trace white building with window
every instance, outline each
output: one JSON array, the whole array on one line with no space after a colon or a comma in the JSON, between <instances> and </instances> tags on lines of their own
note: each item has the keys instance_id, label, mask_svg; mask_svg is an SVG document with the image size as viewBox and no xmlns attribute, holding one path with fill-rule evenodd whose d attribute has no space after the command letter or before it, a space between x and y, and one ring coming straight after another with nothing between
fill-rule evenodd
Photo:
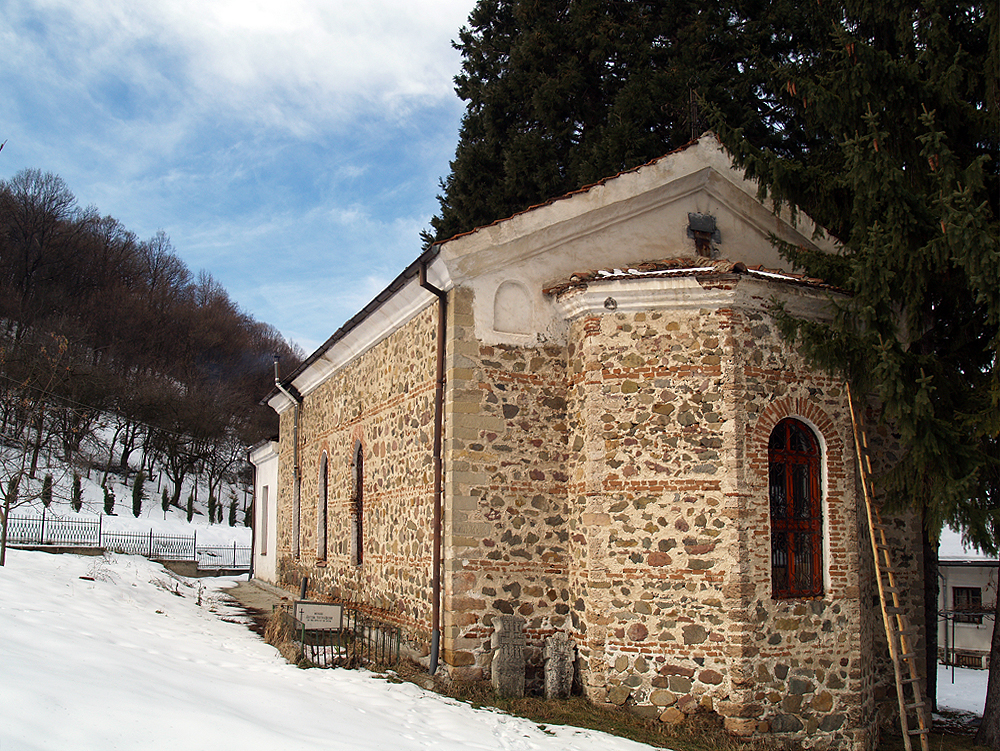
<instances>
[{"instance_id":1,"label":"white building with window","mask_svg":"<svg viewBox=\"0 0 1000 751\"><path fill-rule=\"evenodd\" d=\"M942 532L939 550L939 617L938 650L942 663L987 670L995 618L995 608L1000 572L1000 562L963 545L960 536L948 528Z\"/></svg>"},{"instance_id":2,"label":"white building with window","mask_svg":"<svg viewBox=\"0 0 1000 751\"><path fill-rule=\"evenodd\" d=\"M252 448L247 456L255 468L253 515L253 573L254 577L273 584L277 583L275 560L276 534L277 527L276 520L279 444L274 441L265 441Z\"/></svg>"}]
</instances>

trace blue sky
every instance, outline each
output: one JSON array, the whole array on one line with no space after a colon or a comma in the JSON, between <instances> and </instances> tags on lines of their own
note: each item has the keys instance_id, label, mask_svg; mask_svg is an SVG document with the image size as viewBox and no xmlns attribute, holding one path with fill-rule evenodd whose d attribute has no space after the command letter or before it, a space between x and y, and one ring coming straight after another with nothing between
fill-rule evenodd
<instances>
[{"instance_id":1,"label":"blue sky","mask_svg":"<svg viewBox=\"0 0 1000 751\"><path fill-rule=\"evenodd\" d=\"M0 143L0 179L29 167L61 175L81 204L113 216L144 240L161 228L194 274L203 269L214 275L241 308L311 352L420 254L419 234L437 209L438 183L453 156L463 104L452 91L461 56L451 47L475 0L281 0L0 0Z\"/></svg>"}]
</instances>

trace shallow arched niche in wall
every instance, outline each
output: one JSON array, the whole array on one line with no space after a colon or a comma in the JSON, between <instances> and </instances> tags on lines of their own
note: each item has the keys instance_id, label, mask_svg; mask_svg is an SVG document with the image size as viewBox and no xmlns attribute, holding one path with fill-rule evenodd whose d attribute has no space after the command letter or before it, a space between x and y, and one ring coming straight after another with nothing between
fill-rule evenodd
<instances>
[{"instance_id":1,"label":"shallow arched niche in wall","mask_svg":"<svg viewBox=\"0 0 1000 751\"><path fill-rule=\"evenodd\" d=\"M530 334L533 310L531 298L527 289L522 283L514 281L505 281L498 286L494 296L493 329L498 332L517 334Z\"/></svg>"}]
</instances>

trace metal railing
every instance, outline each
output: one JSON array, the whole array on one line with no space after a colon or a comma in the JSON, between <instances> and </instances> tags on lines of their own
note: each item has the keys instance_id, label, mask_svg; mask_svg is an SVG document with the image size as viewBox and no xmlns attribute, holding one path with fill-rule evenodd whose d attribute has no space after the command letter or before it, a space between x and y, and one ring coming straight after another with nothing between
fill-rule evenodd
<instances>
[{"instance_id":1,"label":"metal railing","mask_svg":"<svg viewBox=\"0 0 1000 751\"><path fill-rule=\"evenodd\" d=\"M200 569L222 569L249 570L251 561L251 547L234 544L226 546L198 546L196 532L189 536L155 534L152 529L148 532L109 531L103 529L103 514L95 519L79 519L59 517L49 517L44 513L40 516L10 516L8 523L7 542L11 545L65 546L76 547L96 547L117 553L138 555L157 560L196 561Z\"/></svg>"},{"instance_id":2,"label":"metal railing","mask_svg":"<svg viewBox=\"0 0 1000 751\"><path fill-rule=\"evenodd\" d=\"M234 542L233 546L197 546L196 551L196 558L200 569L216 569L220 568L231 569L249 569L251 562L251 548L246 546L237 546Z\"/></svg>"},{"instance_id":3,"label":"metal railing","mask_svg":"<svg viewBox=\"0 0 1000 751\"><path fill-rule=\"evenodd\" d=\"M16 543L73 546L88 546L97 545L102 533L100 516L96 521L92 519L54 519L44 514L38 517L30 516L10 516L8 523L8 543Z\"/></svg>"},{"instance_id":4,"label":"metal railing","mask_svg":"<svg viewBox=\"0 0 1000 751\"><path fill-rule=\"evenodd\" d=\"M401 628L348 606L343 607L340 628L310 629L297 619L288 605L277 607L285 639L299 645L303 658L309 666L326 668L335 667L390 667L400 662Z\"/></svg>"},{"instance_id":5,"label":"metal railing","mask_svg":"<svg viewBox=\"0 0 1000 751\"><path fill-rule=\"evenodd\" d=\"M99 546L118 553L139 555L160 560L196 560L196 534L190 537L182 536L156 535L150 529L150 533L130 532L105 532Z\"/></svg>"}]
</instances>

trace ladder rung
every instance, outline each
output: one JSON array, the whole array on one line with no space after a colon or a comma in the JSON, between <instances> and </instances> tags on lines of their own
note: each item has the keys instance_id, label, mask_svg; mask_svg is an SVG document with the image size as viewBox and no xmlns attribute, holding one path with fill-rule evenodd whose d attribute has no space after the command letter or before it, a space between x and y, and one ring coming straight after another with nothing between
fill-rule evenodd
<instances>
[{"instance_id":1,"label":"ladder rung","mask_svg":"<svg viewBox=\"0 0 1000 751\"><path fill-rule=\"evenodd\" d=\"M916 683L920 681L920 677L911 677L907 678L905 677L901 677L899 682L903 684Z\"/></svg>"},{"instance_id":2,"label":"ladder rung","mask_svg":"<svg viewBox=\"0 0 1000 751\"><path fill-rule=\"evenodd\" d=\"M930 733L930 728L918 728L920 729L907 730L907 734L911 736L926 734Z\"/></svg>"},{"instance_id":3,"label":"ladder rung","mask_svg":"<svg viewBox=\"0 0 1000 751\"><path fill-rule=\"evenodd\" d=\"M912 709L921 708L925 706L925 702L921 701L922 702L917 702L913 703L905 704L905 709Z\"/></svg>"},{"instance_id":4,"label":"ladder rung","mask_svg":"<svg viewBox=\"0 0 1000 751\"><path fill-rule=\"evenodd\" d=\"M898 659L903 660L907 660L912 659L918 656L917 653L909 652L911 653L905 653L898 656Z\"/></svg>"}]
</instances>

